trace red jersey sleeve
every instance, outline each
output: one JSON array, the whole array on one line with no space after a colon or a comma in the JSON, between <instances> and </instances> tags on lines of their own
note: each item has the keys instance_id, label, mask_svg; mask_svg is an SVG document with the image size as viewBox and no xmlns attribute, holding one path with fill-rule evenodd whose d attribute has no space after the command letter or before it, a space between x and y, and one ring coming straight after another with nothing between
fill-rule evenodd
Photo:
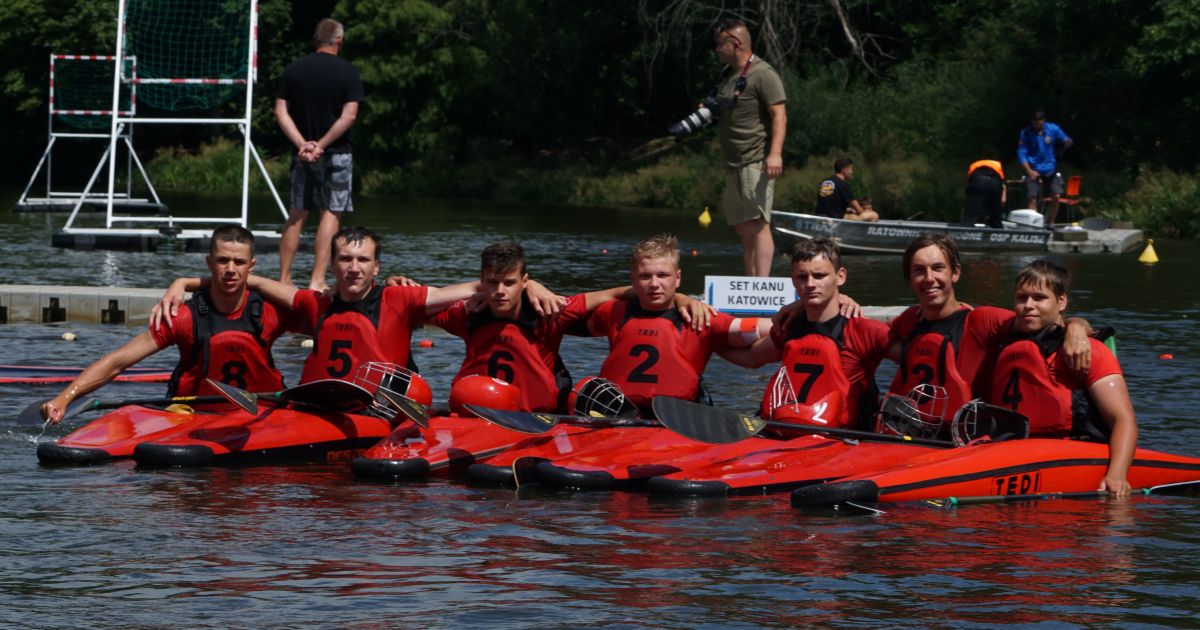
<instances>
[{"instance_id":1,"label":"red jersey sleeve","mask_svg":"<svg viewBox=\"0 0 1200 630\"><path fill-rule=\"evenodd\" d=\"M170 326L161 325L156 329L150 328L151 334L158 348L163 349L172 345L178 345L182 349L190 346L193 326L190 308L186 304L180 306L177 316L173 319Z\"/></svg>"},{"instance_id":2,"label":"red jersey sleeve","mask_svg":"<svg viewBox=\"0 0 1200 630\"><path fill-rule=\"evenodd\" d=\"M600 335L607 335L612 327L612 320L614 309L620 300L612 300L596 308L589 317L588 325L591 330L595 331Z\"/></svg>"},{"instance_id":3,"label":"red jersey sleeve","mask_svg":"<svg viewBox=\"0 0 1200 630\"><path fill-rule=\"evenodd\" d=\"M468 333L467 327L468 315L465 301L459 301L447 309L433 316L432 324L443 329L447 332L458 337L465 339Z\"/></svg>"},{"instance_id":4,"label":"red jersey sleeve","mask_svg":"<svg viewBox=\"0 0 1200 630\"><path fill-rule=\"evenodd\" d=\"M988 306L975 307L970 317L971 321L969 328L970 334L974 335L982 348L988 348L995 342L999 341L1004 334L1009 330L1015 315L1011 310Z\"/></svg>"},{"instance_id":5,"label":"red jersey sleeve","mask_svg":"<svg viewBox=\"0 0 1200 630\"><path fill-rule=\"evenodd\" d=\"M891 329L888 325L876 320L865 318L851 319L846 329L845 348L858 357L864 369L873 370L887 356L891 341Z\"/></svg>"},{"instance_id":6,"label":"red jersey sleeve","mask_svg":"<svg viewBox=\"0 0 1200 630\"><path fill-rule=\"evenodd\" d=\"M1086 385L1089 387L1099 380L1111 375L1123 375L1118 360L1104 343L1096 339L1089 339L1091 346L1091 360Z\"/></svg>"},{"instance_id":7,"label":"red jersey sleeve","mask_svg":"<svg viewBox=\"0 0 1200 630\"><path fill-rule=\"evenodd\" d=\"M557 334L561 335L571 326L588 317L585 294L577 294L569 298L567 304L556 314L548 320L544 320L544 334Z\"/></svg>"},{"instance_id":8,"label":"red jersey sleeve","mask_svg":"<svg viewBox=\"0 0 1200 630\"><path fill-rule=\"evenodd\" d=\"M729 338L731 327L736 318L728 314L719 312L716 316L710 320L710 324L707 331L712 349L725 349L730 347Z\"/></svg>"},{"instance_id":9,"label":"red jersey sleeve","mask_svg":"<svg viewBox=\"0 0 1200 630\"><path fill-rule=\"evenodd\" d=\"M315 291L304 289L297 291L293 298L293 310L296 315L299 331L312 335L315 331L318 320L321 314L328 305L330 301Z\"/></svg>"},{"instance_id":10,"label":"red jersey sleeve","mask_svg":"<svg viewBox=\"0 0 1200 630\"><path fill-rule=\"evenodd\" d=\"M422 286L417 287L407 286L393 286L384 288L383 301L388 307L404 313L406 319L412 328L420 326L425 320L425 312L428 293L428 287Z\"/></svg>"}]
</instances>

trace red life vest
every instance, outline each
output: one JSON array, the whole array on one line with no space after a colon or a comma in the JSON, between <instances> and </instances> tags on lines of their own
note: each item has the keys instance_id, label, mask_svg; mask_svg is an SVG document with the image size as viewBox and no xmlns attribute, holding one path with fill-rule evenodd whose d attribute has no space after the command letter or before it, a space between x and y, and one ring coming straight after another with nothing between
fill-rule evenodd
<instances>
[{"instance_id":1,"label":"red life vest","mask_svg":"<svg viewBox=\"0 0 1200 630\"><path fill-rule=\"evenodd\" d=\"M271 392L283 389L283 377L274 365L268 341L262 338L264 299L256 292L247 292L246 301L238 318L232 320L215 310L207 291L197 291L187 303L192 319L192 349L189 356L181 356L168 384L168 396L216 394L216 390L204 381L208 378L254 392Z\"/></svg>"},{"instance_id":2,"label":"red life vest","mask_svg":"<svg viewBox=\"0 0 1200 630\"><path fill-rule=\"evenodd\" d=\"M849 393L850 383L842 368L840 352L844 342L844 330L848 320L840 315L825 322L815 323L798 316L789 328L782 352L781 363L796 395L796 402L803 407L825 398L830 392L839 392L843 397ZM828 426L844 428L856 425L857 401L851 401L835 415L824 414ZM764 418L770 418L775 410L771 409L771 386L763 396L761 413Z\"/></svg>"},{"instance_id":3,"label":"red life vest","mask_svg":"<svg viewBox=\"0 0 1200 630\"><path fill-rule=\"evenodd\" d=\"M1065 337L1065 330L1057 326L1044 329L1033 336L1013 334L1003 341L997 359L988 399L992 403L1008 407L1025 415L1030 419L1030 437L1069 437L1106 442L1111 435L1111 427L1102 418L1096 405L1086 389L1073 389L1055 379L1050 366L1056 361ZM1112 328L1104 328L1095 335L1100 338L1112 336Z\"/></svg>"},{"instance_id":4,"label":"red life vest","mask_svg":"<svg viewBox=\"0 0 1200 630\"><path fill-rule=\"evenodd\" d=\"M616 331L609 331L610 351L601 368L600 376L616 383L632 403L643 409L649 409L654 396L666 396L689 400L702 398L701 373L711 352L699 335L686 326L675 307L662 312L646 311L637 302L621 301L614 306L613 320L620 322Z\"/></svg>"},{"instance_id":5,"label":"red life vest","mask_svg":"<svg viewBox=\"0 0 1200 630\"><path fill-rule=\"evenodd\" d=\"M524 295L517 320L498 318L488 310L470 315L467 320L466 356L454 381L473 374L482 374L516 385L521 393L521 410L554 412L565 406L565 399L571 388L572 379L560 356L554 352L552 367L547 365L549 357L544 357L537 337L540 318Z\"/></svg>"},{"instance_id":6,"label":"red life vest","mask_svg":"<svg viewBox=\"0 0 1200 630\"><path fill-rule=\"evenodd\" d=\"M329 378L352 379L358 367L368 362L386 362L405 366L413 372L419 372L410 355L411 330L395 339L381 339L379 334L384 288L376 284L362 300L347 302L336 296L318 319L315 327L313 350L305 362L301 383Z\"/></svg>"},{"instance_id":7,"label":"red life vest","mask_svg":"<svg viewBox=\"0 0 1200 630\"><path fill-rule=\"evenodd\" d=\"M936 321L920 320L901 343L901 357L900 364L889 390L894 395L907 395L916 385L931 384L945 388L948 397L945 410L945 419L949 420L955 411L972 398L971 384L966 381L960 373L957 364L957 353L971 309L962 309L945 318Z\"/></svg>"}]
</instances>

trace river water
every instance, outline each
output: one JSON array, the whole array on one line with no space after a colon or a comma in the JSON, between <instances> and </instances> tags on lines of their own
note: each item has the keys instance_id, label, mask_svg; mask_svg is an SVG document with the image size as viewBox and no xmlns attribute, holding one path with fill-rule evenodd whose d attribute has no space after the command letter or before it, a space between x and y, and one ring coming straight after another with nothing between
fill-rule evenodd
<instances>
[{"instance_id":1,"label":"river water","mask_svg":"<svg viewBox=\"0 0 1200 630\"><path fill-rule=\"evenodd\" d=\"M55 392L54 387L0 385L0 625L10 626L422 626L431 627L624 626L628 627L895 626L988 627L1006 625L1195 627L1200 602L1200 499L1165 497L965 507L952 512L902 506L880 516L799 513L788 506L786 495L718 500L663 500L640 493L579 493L481 488L442 481L401 484L360 482L339 464L142 472L128 463L88 468L40 468L34 446L70 430L17 427L15 413ZM705 274L738 274L741 259L731 231L720 224L701 229L692 217L661 211L502 205L482 202L356 199L355 219L385 233L384 269L434 284L464 280L477 274L479 249L499 237L525 242L532 276L565 293L623 284L631 243L654 232L673 231L684 243L684 290L698 294ZM1188 241L1155 241L1162 263L1140 266L1133 255L1066 257L1075 277L1072 311L1115 329L1146 447L1198 456L1200 389L1200 248ZM0 214L0 283L53 283L156 287L176 276L204 273L201 254L78 252L51 249L50 236L63 217ZM129 338L137 329L71 326L76 342L60 341L63 326L0 325L0 363L83 365ZM908 304L897 257L852 257L846 291L865 304ZM1013 274L1029 257L968 258L959 295L977 303L1008 304ZM706 376L718 405L753 409L770 370L743 371L714 358ZM415 335L435 342L415 355L437 396L443 398L462 353L459 341L427 329ZM570 339L563 355L576 377L596 372L603 353L601 341ZM276 344L277 362L294 383L304 352L294 338ZM158 395L162 385L111 385L100 392L104 399ZM257 270L273 275L278 258L263 254ZM146 363L169 368L175 355L168 350ZM227 200L184 199L174 203L199 208ZM775 275L788 272L780 258Z\"/></svg>"}]
</instances>

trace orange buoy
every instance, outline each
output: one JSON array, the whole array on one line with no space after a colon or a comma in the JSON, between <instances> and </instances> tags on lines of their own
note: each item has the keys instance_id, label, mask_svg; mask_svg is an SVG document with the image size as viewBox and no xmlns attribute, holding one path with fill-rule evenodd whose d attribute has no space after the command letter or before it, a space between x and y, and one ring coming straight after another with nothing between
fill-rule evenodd
<instances>
[{"instance_id":1,"label":"orange buoy","mask_svg":"<svg viewBox=\"0 0 1200 630\"><path fill-rule=\"evenodd\" d=\"M1174 358L1172 353L1166 353L1162 354L1158 357L1162 360L1171 360Z\"/></svg>"},{"instance_id":2,"label":"orange buoy","mask_svg":"<svg viewBox=\"0 0 1200 630\"><path fill-rule=\"evenodd\" d=\"M431 339L423 339L418 342L418 347L424 348L428 348L433 347L434 343Z\"/></svg>"}]
</instances>

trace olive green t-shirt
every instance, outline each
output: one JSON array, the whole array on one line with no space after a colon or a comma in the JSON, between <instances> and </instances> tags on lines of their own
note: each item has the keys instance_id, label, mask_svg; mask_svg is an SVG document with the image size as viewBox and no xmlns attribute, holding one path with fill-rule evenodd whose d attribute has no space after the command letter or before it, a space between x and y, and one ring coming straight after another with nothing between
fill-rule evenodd
<instances>
[{"instance_id":1,"label":"olive green t-shirt","mask_svg":"<svg viewBox=\"0 0 1200 630\"><path fill-rule=\"evenodd\" d=\"M733 104L733 93L742 68L729 72L719 85L717 91L717 99L721 106L721 111L718 121L718 133L726 166L736 168L765 160L770 140L771 122L769 107L786 101L785 91L778 73L766 62L755 56L746 75L746 87Z\"/></svg>"}]
</instances>

